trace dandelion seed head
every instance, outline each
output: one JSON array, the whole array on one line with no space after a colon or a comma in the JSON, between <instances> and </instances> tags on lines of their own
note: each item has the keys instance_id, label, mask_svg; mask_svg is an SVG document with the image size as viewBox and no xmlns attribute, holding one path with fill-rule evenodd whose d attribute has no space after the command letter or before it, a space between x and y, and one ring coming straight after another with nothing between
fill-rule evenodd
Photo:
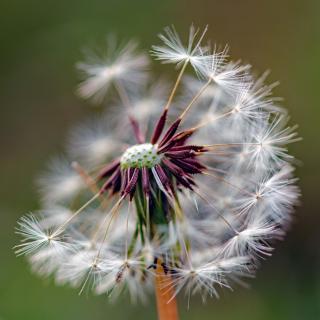
<instances>
[{"instance_id":1,"label":"dandelion seed head","mask_svg":"<svg viewBox=\"0 0 320 320\"><path fill-rule=\"evenodd\" d=\"M137 45L133 40L123 47L118 46L114 37L109 37L107 40L108 56L104 57L91 54L86 62L77 63L77 68L87 77L80 85L78 89L78 94L85 99L92 98L94 103L100 103L105 97L111 85L111 84L122 85L131 90L135 88L137 83L144 83L146 79L146 70L148 66L148 60L146 56L136 52Z\"/></svg>"},{"instance_id":2,"label":"dandelion seed head","mask_svg":"<svg viewBox=\"0 0 320 320\"><path fill-rule=\"evenodd\" d=\"M161 156L157 152L156 146L149 143L144 144L135 145L127 149L122 156L120 161L122 168L138 168L145 167L150 168L154 167L161 162Z\"/></svg>"},{"instance_id":3,"label":"dandelion seed head","mask_svg":"<svg viewBox=\"0 0 320 320\"><path fill-rule=\"evenodd\" d=\"M67 203L74 195L85 187L85 185L82 180L76 172L71 168L71 163L64 158L55 158L50 162L48 171L42 174L37 181L40 191L44 203L48 204L52 204Z\"/></svg>"},{"instance_id":4,"label":"dandelion seed head","mask_svg":"<svg viewBox=\"0 0 320 320\"><path fill-rule=\"evenodd\" d=\"M171 301L183 290L189 296L199 293L204 301L209 297L218 297L223 288L231 289L237 284L244 284L243 278L253 278L260 260L272 255L277 240L282 240L290 224L300 193L294 173L294 157L289 154L287 145L299 140L295 126L287 127L288 115L271 92L278 83L266 84L268 72L257 77L252 74L250 65L230 60L228 45L220 49L216 46L203 45L207 31L190 26L188 41L184 42L173 26L160 35L162 45L153 46L151 54L156 60L176 65L179 69L176 81L171 89L168 85L172 81L154 79L147 72L147 57L138 53L136 43L130 42L125 46L118 46L114 39L108 41L107 55L92 57L86 62L77 65L85 77L77 90L80 95L100 104L110 92L116 95L113 106L71 132L66 149L67 158L55 159L49 169L38 181L44 208L37 213L22 217L18 222L17 232L23 239L15 248L17 255L26 255L33 271L43 277L53 277L58 285L68 284L82 292L88 290L115 299L126 290L133 301L145 301L153 287L160 285ZM190 64L196 76L187 75Z\"/></svg>"}]
</instances>

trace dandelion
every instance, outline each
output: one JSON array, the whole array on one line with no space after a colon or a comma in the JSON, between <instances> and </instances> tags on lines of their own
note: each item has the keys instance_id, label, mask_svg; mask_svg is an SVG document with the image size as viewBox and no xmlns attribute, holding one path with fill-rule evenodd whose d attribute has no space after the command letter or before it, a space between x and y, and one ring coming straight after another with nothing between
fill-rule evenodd
<instances>
[{"instance_id":1,"label":"dandelion","mask_svg":"<svg viewBox=\"0 0 320 320\"><path fill-rule=\"evenodd\" d=\"M113 131L113 126L107 126L105 116L100 119L96 118L91 119L84 124L81 124L72 129L71 133L70 133L68 150L72 159L89 166L95 166L103 164L106 161L115 153L119 150L121 151L122 144L121 141L116 140L112 134L109 133Z\"/></svg>"},{"instance_id":2,"label":"dandelion","mask_svg":"<svg viewBox=\"0 0 320 320\"><path fill-rule=\"evenodd\" d=\"M250 76L247 71L252 67L249 65L241 65L239 61L235 63L233 62L225 63L224 59L224 55L216 55L214 54L209 65L207 65L206 76L212 81L219 86L224 90L231 93L237 93L247 86L250 81Z\"/></svg>"},{"instance_id":3,"label":"dandelion","mask_svg":"<svg viewBox=\"0 0 320 320\"><path fill-rule=\"evenodd\" d=\"M48 171L44 173L38 178L37 182L42 199L44 203L53 205L54 204L60 204L67 203L81 190L86 186L83 181L79 175L73 170L71 164L67 159L63 157L55 158L49 163L49 167Z\"/></svg>"},{"instance_id":4,"label":"dandelion","mask_svg":"<svg viewBox=\"0 0 320 320\"><path fill-rule=\"evenodd\" d=\"M22 243L16 246L16 252L18 255L27 254L37 254L45 248L51 248L49 249L60 253L64 249L68 247L68 243L62 236L42 227L38 219L34 215L30 214L30 215L22 217L18 223L17 234L20 234L23 238Z\"/></svg>"},{"instance_id":5,"label":"dandelion","mask_svg":"<svg viewBox=\"0 0 320 320\"><path fill-rule=\"evenodd\" d=\"M77 67L84 76L85 80L80 85L78 89L78 94L84 98L91 98L96 102L101 102L111 85L112 83L116 88L120 85L132 90L137 84L146 81L146 71L148 64L148 60L146 56L136 52L137 46L136 42L132 41L125 46L121 46L117 45L115 38L111 36L107 37L107 47L108 51L106 56L97 55L92 53L88 55L88 60L77 64Z\"/></svg>"},{"instance_id":6,"label":"dandelion","mask_svg":"<svg viewBox=\"0 0 320 320\"><path fill-rule=\"evenodd\" d=\"M172 63L177 64L178 67L182 66L183 70L187 63L190 63L196 72L201 74L206 62L210 56L206 54L208 50L208 47L202 46L201 42L207 31L207 26L201 34L199 29L196 30L192 24L189 32L188 44L184 46L174 26L165 28L165 34L160 34L159 37L163 42L165 46L153 46L152 54L159 60L163 61L163 63Z\"/></svg>"},{"instance_id":7,"label":"dandelion","mask_svg":"<svg viewBox=\"0 0 320 320\"><path fill-rule=\"evenodd\" d=\"M243 283L241 278L253 277L260 259L272 255L274 241L283 238L299 195L293 165L294 158L288 154L287 144L297 141L296 127L286 127L286 116L277 99L272 97L273 84L265 84L267 72L257 79L250 73L250 66L228 61L227 47L221 51L202 45L206 30L202 32L191 26L187 46L183 44L174 28L167 28L160 37L165 45L153 47L152 55L163 62L176 64L180 69L173 88L167 96L165 86L145 83L145 57L133 54L134 45L130 44L116 52L109 41L111 52L104 63L79 65L88 77L80 86L79 95L102 102L110 85L114 85L119 101L113 111L74 129L69 138L67 153L71 159L55 161L48 174L43 175L39 182L45 207L39 214L24 216L18 223L17 233L22 236L22 242L16 246L17 255L27 255L33 271L42 276L52 276L57 284L68 284L82 292L90 289L96 294L106 294L113 300L124 291L128 291L133 301L146 301L152 288L156 291L159 319L178 319L176 296L185 289L189 301L192 295L199 293L204 300L208 297L218 297L223 288L231 289L234 283ZM200 79L185 75L189 63ZM178 90L182 85L182 97L178 97Z\"/></svg>"}]
</instances>

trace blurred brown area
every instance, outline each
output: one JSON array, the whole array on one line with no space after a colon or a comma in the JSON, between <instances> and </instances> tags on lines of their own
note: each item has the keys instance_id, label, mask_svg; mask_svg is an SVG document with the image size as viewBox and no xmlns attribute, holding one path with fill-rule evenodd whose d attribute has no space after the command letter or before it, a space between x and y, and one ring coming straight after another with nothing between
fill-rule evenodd
<instances>
[{"instance_id":1,"label":"blurred brown area","mask_svg":"<svg viewBox=\"0 0 320 320\"><path fill-rule=\"evenodd\" d=\"M155 319L153 296L145 306L131 306L127 297L123 297L118 303L110 304L106 298L83 294L80 298L73 289L55 287L52 282L39 279L30 273L24 259L15 257L12 248L18 241L14 229L17 217L31 210L36 210L39 206L34 180L51 156L63 151L65 137L71 125L78 122L92 112L91 108L76 97L74 93L78 78L73 65L82 57L81 48L103 44L106 34L114 32L124 39L134 37L140 40L143 48L149 49L150 45L157 42L156 34L166 25L174 24L181 33L186 33L191 21L200 26L210 24L209 36L213 42L230 45L233 58L252 63L257 73L271 68L270 82L280 80L281 85L275 90L276 95L286 97L283 103L291 115L291 124L299 123L299 133L304 140L290 147L291 152L300 160L297 170L303 195L302 204L297 210L293 226L284 242L278 244L273 257L263 262L255 280L249 280L251 289L238 288L233 292L224 291L220 300L210 300L203 306L197 298L191 301L190 311L182 296L179 303L183 319L312 319L320 319L320 257L319 253L320 233L319 203L320 159L320 110L318 105L320 78L320 2L316 0L272 0L266 1L240 0L194 0L157 0L104 0L78 1L2 0L0 4L0 62L1 66L0 81L0 122L1 162L0 209L1 218L0 229L0 319L8 320L121 319Z\"/></svg>"}]
</instances>

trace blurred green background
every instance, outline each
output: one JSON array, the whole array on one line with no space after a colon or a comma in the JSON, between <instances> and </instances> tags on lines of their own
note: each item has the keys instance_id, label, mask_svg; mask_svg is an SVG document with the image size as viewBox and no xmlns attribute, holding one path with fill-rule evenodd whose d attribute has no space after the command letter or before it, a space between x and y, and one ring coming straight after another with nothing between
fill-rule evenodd
<instances>
[{"instance_id":1,"label":"blurred green background","mask_svg":"<svg viewBox=\"0 0 320 320\"><path fill-rule=\"evenodd\" d=\"M274 256L263 263L255 280L250 281L251 289L238 288L233 293L224 291L220 300L211 300L204 306L195 298L188 312L186 302L181 296L180 303L182 319L247 319L320 319L320 230L319 205L320 195L320 113L318 101L320 90L320 0L271 0L267 1L245 0L185 0L103 0L82 1L78 0L59 1L47 0L0 0L0 65L1 152L0 215L0 320L41 320L156 319L153 299L145 306L131 306L126 296L112 306L106 298L87 295L78 296L76 291L66 288L57 287L32 275L24 259L15 257L12 248L18 240L14 233L15 220L22 214L38 208L37 195L34 185L34 178L44 167L49 157L62 151L65 136L71 125L86 117L91 112L89 107L73 94L78 80L73 64L82 57L81 49L103 43L106 33L113 32L127 39L134 37L139 39L145 49L158 41L156 35L164 26L174 23L179 31L186 32L191 22L201 26L210 25L209 38L220 43L230 43L232 56L252 63L257 71L272 70L270 81L280 80L281 86L276 89L276 94L285 97L284 105L288 108L291 115L291 123L299 123L299 133L305 139L290 148L302 163L297 170L303 194L303 204L298 209L294 224L285 241L278 244Z\"/></svg>"}]
</instances>

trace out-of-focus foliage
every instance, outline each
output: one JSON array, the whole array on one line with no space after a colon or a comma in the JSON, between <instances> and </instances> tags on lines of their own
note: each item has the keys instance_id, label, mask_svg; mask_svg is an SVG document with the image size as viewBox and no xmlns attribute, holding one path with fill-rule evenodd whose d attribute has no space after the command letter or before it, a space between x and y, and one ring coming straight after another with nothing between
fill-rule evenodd
<instances>
[{"instance_id":1,"label":"out-of-focus foliage","mask_svg":"<svg viewBox=\"0 0 320 320\"><path fill-rule=\"evenodd\" d=\"M263 264L250 290L238 288L236 293L226 292L219 301L209 300L205 306L194 300L188 312L186 303L182 298L180 305L183 319L320 319L320 296L319 217L320 150L318 145L320 110L318 104L320 77L320 23L318 19L320 4L317 0L252 1L216 0L185 1L111 0L74 1L5 0L0 3L0 55L1 59L0 90L1 94L0 111L1 172L0 201L1 220L0 229L0 319L20 320L93 319L148 319L155 318L153 300L147 306L131 306L125 298L111 306L106 298L83 294L80 298L73 289L54 287L50 281L44 282L28 272L25 261L15 257L11 248L18 241L14 233L15 220L28 209L38 209L34 179L47 160L62 149L63 141L71 125L83 118L91 111L73 94L78 78L74 65L82 56L81 49L103 44L107 33L113 32L127 39L137 35L146 49L156 41L154 35L173 22L179 30L185 30L192 21L198 25L210 24L208 37L222 44L229 43L233 57L252 63L260 72L272 67L271 81L280 80L281 84L276 93L285 98L284 104L292 116L291 122L300 124L299 134L305 139L290 148L303 164L297 170L303 194L303 205L297 210L296 221L283 244L278 245L274 256Z\"/></svg>"}]
</instances>

